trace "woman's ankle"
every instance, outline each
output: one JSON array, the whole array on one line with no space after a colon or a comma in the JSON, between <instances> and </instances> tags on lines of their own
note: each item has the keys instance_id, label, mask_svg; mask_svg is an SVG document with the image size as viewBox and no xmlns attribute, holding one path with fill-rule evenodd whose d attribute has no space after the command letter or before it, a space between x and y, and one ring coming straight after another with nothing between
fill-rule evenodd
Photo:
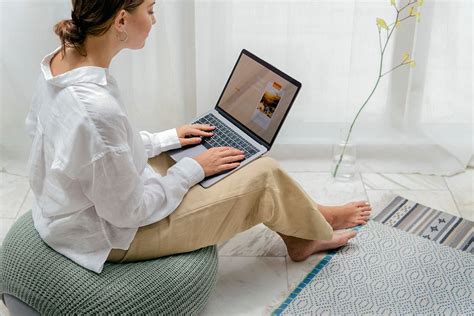
<instances>
[{"instance_id":1,"label":"woman's ankle","mask_svg":"<svg viewBox=\"0 0 474 316\"><path fill-rule=\"evenodd\" d=\"M286 246L288 254L292 260L296 262L303 261L311 255L311 243L314 241L299 238L278 233L284 242Z\"/></svg>"},{"instance_id":2,"label":"woman's ankle","mask_svg":"<svg viewBox=\"0 0 474 316\"><path fill-rule=\"evenodd\" d=\"M328 208L327 206L322 205L315 203L316 207L326 220L331 226L333 226L332 225L334 221L334 216Z\"/></svg>"}]
</instances>

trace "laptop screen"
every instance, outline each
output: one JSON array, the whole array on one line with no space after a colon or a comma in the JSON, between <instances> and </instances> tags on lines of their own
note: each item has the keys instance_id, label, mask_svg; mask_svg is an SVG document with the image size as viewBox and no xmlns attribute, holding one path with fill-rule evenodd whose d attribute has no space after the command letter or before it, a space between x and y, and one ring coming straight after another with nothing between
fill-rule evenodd
<instances>
[{"instance_id":1,"label":"laptop screen","mask_svg":"<svg viewBox=\"0 0 474 316\"><path fill-rule=\"evenodd\" d=\"M295 98L301 86L300 83L252 54L245 50L243 50L223 91L217 105L221 109L249 130L266 143L271 146Z\"/></svg>"}]
</instances>

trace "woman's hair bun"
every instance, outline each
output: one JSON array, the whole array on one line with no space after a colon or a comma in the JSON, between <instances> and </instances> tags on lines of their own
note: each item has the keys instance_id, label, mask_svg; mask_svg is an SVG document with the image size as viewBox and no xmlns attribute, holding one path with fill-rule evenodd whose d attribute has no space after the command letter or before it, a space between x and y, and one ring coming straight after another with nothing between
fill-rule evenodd
<instances>
[{"instance_id":1,"label":"woman's hair bun","mask_svg":"<svg viewBox=\"0 0 474 316\"><path fill-rule=\"evenodd\" d=\"M77 22L72 19L68 20L63 20L57 23L54 27L54 31L59 37L63 46L71 46L77 48L81 47L85 40L87 33L81 27L77 25Z\"/></svg>"},{"instance_id":2,"label":"woman's hair bun","mask_svg":"<svg viewBox=\"0 0 474 316\"><path fill-rule=\"evenodd\" d=\"M71 19L58 22L54 27L54 31L59 37L62 43L63 57L66 52L66 47L73 47L82 55L86 57L87 53L85 47L86 36L99 36L105 34L111 26L114 18L120 10L125 10L128 12L132 12L145 1L143 0L72 0L72 4Z\"/></svg>"}]
</instances>

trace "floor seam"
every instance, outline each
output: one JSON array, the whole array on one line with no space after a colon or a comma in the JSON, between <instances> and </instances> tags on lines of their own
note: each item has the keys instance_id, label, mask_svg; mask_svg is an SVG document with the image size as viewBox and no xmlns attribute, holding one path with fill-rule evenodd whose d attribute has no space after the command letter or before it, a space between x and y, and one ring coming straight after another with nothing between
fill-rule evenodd
<instances>
[{"instance_id":1,"label":"floor seam","mask_svg":"<svg viewBox=\"0 0 474 316\"><path fill-rule=\"evenodd\" d=\"M443 179L447 187L451 197L456 207L456 209L460 217L464 219L464 218L459 208L459 206L456 199L447 182L445 177L443 175Z\"/></svg>"},{"instance_id":2,"label":"floor seam","mask_svg":"<svg viewBox=\"0 0 474 316\"><path fill-rule=\"evenodd\" d=\"M25 196L20 206L15 215L15 219L17 219L17 216L18 218L20 212L24 205L31 190L31 189L30 187L27 191Z\"/></svg>"}]
</instances>

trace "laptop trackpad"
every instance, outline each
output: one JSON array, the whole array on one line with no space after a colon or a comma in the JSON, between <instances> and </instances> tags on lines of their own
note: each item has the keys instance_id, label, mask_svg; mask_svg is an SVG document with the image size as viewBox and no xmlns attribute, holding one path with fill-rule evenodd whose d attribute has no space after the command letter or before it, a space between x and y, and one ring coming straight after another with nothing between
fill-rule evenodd
<instances>
[{"instance_id":1,"label":"laptop trackpad","mask_svg":"<svg viewBox=\"0 0 474 316\"><path fill-rule=\"evenodd\" d=\"M190 147L186 147L181 149L173 150L170 154L171 157L176 161L178 161L185 157L195 157L204 152L208 149L202 145L198 145L196 146Z\"/></svg>"}]
</instances>

